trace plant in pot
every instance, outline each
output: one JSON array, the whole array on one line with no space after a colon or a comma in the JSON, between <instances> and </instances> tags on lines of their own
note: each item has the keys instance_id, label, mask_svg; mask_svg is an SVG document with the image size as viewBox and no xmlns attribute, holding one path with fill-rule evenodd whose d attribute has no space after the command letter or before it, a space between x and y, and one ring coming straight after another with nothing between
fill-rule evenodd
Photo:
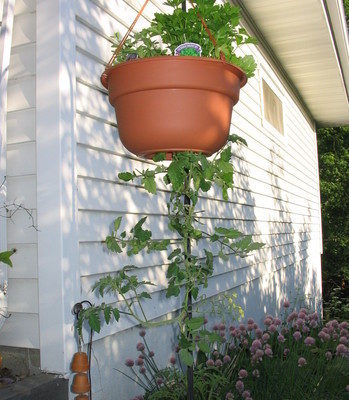
<instances>
[{"instance_id":1,"label":"plant in pot","mask_svg":"<svg viewBox=\"0 0 349 400\"><path fill-rule=\"evenodd\" d=\"M146 217L142 218L129 231L121 229L122 217L115 219L113 232L106 239L105 243L109 250L116 253L127 252L128 257L143 252L168 251L166 298L181 297L181 309L173 319L156 322L149 320L143 307L144 301L152 296L152 291L146 288L152 284L143 276L144 272L135 265L128 265L113 274L103 277L92 288L102 297L107 293L115 295L115 302L94 306L80 312L76 328L81 337L84 320L88 322L93 331L100 332L102 317L107 324L114 320L119 321L121 315L135 320L144 327L154 327L164 324L178 324L180 356L187 369L187 391L189 400L193 400L193 352L196 347L204 353L209 351L209 343L214 343L220 338L204 329L204 315L193 315L193 302L200 302L200 289L209 287L209 278L214 274L214 265L217 259L228 269L231 257L244 256L264 246L252 240L252 235L245 235L230 226L205 226L204 212L198 210L206 209L207 202L218 195L215 188L220 187L224 201L228 201L228 190L233 188L232 146L237 143L246 144L243 138L229 134L232 107L238 101L240 88L253 73L256 64L251 56L239 57L234 53L240 45L254 42L239 25L239 10L229 4L218 5L212 0L197 0L192 2L193 7L184 13L181 0L169 0L167 4L173 8L172 14L156 14L149 28L134 34L132 39L123 40L102 77L102 83L109 91L109 98L116 110L120 138L126 148L137 155L152 159L155 167L137 171L119 173L118 177L128 185L138 182L148 193L157 194L157 183L162 180L162 192L167 193L168 227L175 237L164 239L153 239L151 230L145 229ZM118 63L111 67L116 58ZM216 153L211 159L206 157Z\"/></svg>"},{"instance_id":2,"label":"plant in pot","mask_svg":"<svg viewBox=\"0 0 349 400\"><path fill-rule=\"evenodd\" d=\"M173 13L165 14L156 13L149 27L135 33L132 38L125 36L118 46L101 79L103 85L108 89L110 103L115 107L120 138L127 149L140 156L150 158L158 152L165 152L169 159L174 152L189 150L202 153L209 156L219 150L227 141L233 106L238 102L240 88L246 84L247 78L253 76L256 64L252 55L238 56L237 53L242 45L255 42L239 24L239 9L228 3L217 5L215 0L191 0L192 8L184 11L180 0L170 0L166 3L173 9Z\"/></svg>"}]
</instances>

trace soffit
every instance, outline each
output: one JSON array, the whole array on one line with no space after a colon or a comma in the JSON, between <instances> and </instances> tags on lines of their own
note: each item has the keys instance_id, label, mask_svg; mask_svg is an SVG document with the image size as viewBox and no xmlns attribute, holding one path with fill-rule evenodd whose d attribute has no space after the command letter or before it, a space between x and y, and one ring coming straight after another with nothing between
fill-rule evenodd
<instances>
[{"instance_id":1,"label":"soffit","mask_svg":"<svg viewBox=\"0 0 349 400\"><path fill-rule=\"evenodd\" d=\"M349 125L348 89L349 85L349 73L347 33L342 22L333 13L333 9L330 14L321 0L238 0L234 1L245 11L246 22L251 22L263 40L268 44L317 124L321 126L328 126ZM329 0L339 4L338 0ZM341 35L333 34L337 30Z\"/></svg>"}]
</instances>

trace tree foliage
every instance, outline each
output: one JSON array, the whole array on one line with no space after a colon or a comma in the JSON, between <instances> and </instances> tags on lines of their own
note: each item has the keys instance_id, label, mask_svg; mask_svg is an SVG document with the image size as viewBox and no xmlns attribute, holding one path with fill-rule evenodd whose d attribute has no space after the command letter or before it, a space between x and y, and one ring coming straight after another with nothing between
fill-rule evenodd
<instances>
[{"instance_id":1,"label":"tree foliage","mask_svg":"<svg viewBox=\"0 0 349 400\"><path fill-rule=\"evenodd\" d=\"M341 289L341 295L343 298L348 297L349 273L349 263L348 259L349 253L349 179L349 127L340 127L336 128L326 128L318 130L318 143L322 213L323 239L324 250L322 259L323 269L323 282L324 298L325 302L330 302L332 290L336 287ZM347 317L343 314L342 318Z\"/></svg>"}]
</instances>

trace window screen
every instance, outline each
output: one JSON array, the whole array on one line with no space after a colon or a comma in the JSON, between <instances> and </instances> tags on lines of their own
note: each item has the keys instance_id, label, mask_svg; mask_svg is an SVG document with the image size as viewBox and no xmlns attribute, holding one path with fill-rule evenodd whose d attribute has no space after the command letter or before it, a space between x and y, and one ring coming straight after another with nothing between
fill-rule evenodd
<instances>
[{"instance_id":1,"label":"window screen","mask_svg":"<svg viewBox=\"0 0 349 400\"><path fill-rule=\"evenodd\" d=\"M263 92L264 114L264 118L278 131L283 134L284 133L283 118L283 106L281 101L267 83L262 79L263 85Z\"/></svg>"}]
</instances>

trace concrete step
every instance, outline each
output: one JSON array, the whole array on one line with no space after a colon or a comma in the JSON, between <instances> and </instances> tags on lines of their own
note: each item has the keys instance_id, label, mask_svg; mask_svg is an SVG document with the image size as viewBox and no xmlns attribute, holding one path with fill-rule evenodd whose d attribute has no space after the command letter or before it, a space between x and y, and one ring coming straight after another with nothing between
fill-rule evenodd
<instances>
[{"instance_id":1,"label":"concrete step","mask_svg":"<svg viewBox=\"0 0 349 400\"><path fill-rule=\"evenodd\" d=\"M38 375L27 377L5 388L0 389L0 400L68 400L69 396L69 381L56 375L42 373Z\"/></svg>"}]
</instances>

